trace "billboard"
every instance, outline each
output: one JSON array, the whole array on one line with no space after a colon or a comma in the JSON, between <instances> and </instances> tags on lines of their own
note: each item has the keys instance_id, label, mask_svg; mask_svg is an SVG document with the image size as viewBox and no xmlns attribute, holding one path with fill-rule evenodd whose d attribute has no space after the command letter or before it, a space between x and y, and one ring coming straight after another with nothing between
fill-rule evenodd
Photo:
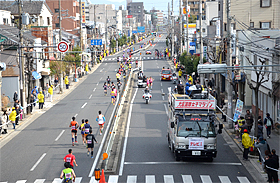
<instances>
[{"instance_id":1,"label":"billboard","mask_svg":"<svg viewBox=\"0 0 280 183\"><path fill-rule=\"evenodd\" d=\"M141 26L137 27L137 29L138 33L143 32L145 32L145 26Z\"/></svg>"},{"instance_id":2,"label":"billboard","mask_svg":"<svg viewBox=\"0 0 280 183\"><path fill-rule=\"evenodd\" d=\"M81 7L82 11L81 9L82 22L82 26L85 26L86 21L85 18L85 2L83 2L81 3Z\"/></svg>"}]
</instances>

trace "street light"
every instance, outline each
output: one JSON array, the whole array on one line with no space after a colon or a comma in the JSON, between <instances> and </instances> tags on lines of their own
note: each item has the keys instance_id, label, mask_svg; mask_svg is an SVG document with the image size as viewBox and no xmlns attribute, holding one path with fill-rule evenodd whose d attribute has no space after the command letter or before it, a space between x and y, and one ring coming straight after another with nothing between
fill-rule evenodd
<instances>
[{"instance_id":1,"label":"street light","mask_svg":"<svg viewBox=\"0 0 280 183\"><path fill-rule=\"evenodd\" d=\"M220 73L226 73L227 69L227 65L225 64L198 64L197 68L198 74L205 74Z\"/></svg>"}]
</instances>

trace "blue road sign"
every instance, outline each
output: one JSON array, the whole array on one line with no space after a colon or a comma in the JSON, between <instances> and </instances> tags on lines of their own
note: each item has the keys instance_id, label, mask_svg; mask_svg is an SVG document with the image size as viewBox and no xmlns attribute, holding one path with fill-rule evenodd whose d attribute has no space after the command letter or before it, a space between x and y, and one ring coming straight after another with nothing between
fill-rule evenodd
<instances>
[{"instance_id":1,"label":"blue road sign","mask_svg":"<svg viewBox=\"0 0 280 183\"><path fill-rule=\"evenodd\" d=\"M102 45L102 39L92 39L91 41L91 45Z\"/></svg>"},{"instance_id":2,"label":"blue road sign","mask_svg":"<svg viewBox=\"0 0 280 183\"><path fill-rule=\"evenodd\" d=\"M137 31L140 32L145 32L145 26L139 26L138 28L137 26Z\"/></svg>"},{"instance_id":3,"label":"blue road sign","mask_svg":"<svg viewBox=\"0 0 280 183\"><path fill-rule=\"evenodd\" d=\"M137 32L138 31L134 30L133 29L132 34L137 34Z\"/></svg>"}]
</instances>

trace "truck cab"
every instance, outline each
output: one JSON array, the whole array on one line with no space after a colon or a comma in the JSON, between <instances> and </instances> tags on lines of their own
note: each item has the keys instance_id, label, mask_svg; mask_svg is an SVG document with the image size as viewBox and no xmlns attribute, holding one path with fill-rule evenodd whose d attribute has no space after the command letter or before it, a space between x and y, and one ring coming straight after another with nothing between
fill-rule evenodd
<instances>
[{"instance_id":1,"label":"truck cab","mask_svg":"<svg viewBox=\"0 0 280 183\"><path fill-rule=\"evenodd\" d=\"M199 93L195 92L194 96L190 95L178 94L171 93L171 89L169 89L168 110L169 115L168 124L168 131L167 129L168 137L168 144L170 149L173 153L176 161L179 161L183 158L206 158L211 161L217 156L217 134L215 122L215 118L216 116L215 112L216 104L216 99L206 92L200 94L205 96L198 97ZM221 133L222 125L219 125L218 133ZM204 98L202 99L195 99L197 98Z\"/></svg>"}]
</instances>

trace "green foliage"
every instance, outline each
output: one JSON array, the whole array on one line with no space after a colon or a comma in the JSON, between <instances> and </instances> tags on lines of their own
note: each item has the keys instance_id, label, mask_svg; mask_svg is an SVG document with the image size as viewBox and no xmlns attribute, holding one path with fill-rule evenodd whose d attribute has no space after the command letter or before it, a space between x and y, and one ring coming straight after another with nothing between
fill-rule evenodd
<instances>
[{"instance_id":1,"label":"green foliage","mask_svg":"<svg viewBox=\"0 0 280 183\"><path fill-rule=\"evenodd\" d=\"M189 23L196 23L197 17L198 16L193 15L189 15L191 16L187 19L189 19Z\"/></svg>"},{"instance_id":2,"label":"green foliage","mask_svg":"<svg viewBox=\"0 0 280 183\"><path fill-rule=\"evenodd\" d=\"M118 45L121 46L125 45L127 41L127 36L126 35L122 36L122 37L118 39Z\"/></svg>"},{"instance_id":3,"label":"green foliage","mask_svg":"<svg viewBox=\"0 0 280 183\"><path fill-rule=\"evenodd\" d=\"M79 55L83 52L78 53L80 52L71 53L74 55L76 65L79 66L80 66L81 62L81 56ZM79 46L75 46L77 47L74 47L72 51L82 51L80 47Z\"/></svg>"},{"instance_id":4,"label":"green foliage","mask_svg":"<svg viewBox=\"0 0 280 183\"><path fill-rule=\"evenodd\" d=\"M197 65L199 64L200 58L201 57L199 57L195 55L196 56L187 55L187 54L186 50L180 57L179 60L181 64L185 66L185 70L187 74L190 74L194 72L197 72Z\"/></svg>"},{"instance_id":5,"label":"green foliage","mask_svg":"<svg viewBox=\"0 0 280 183\"><path fill-rule=\"evenodd\" d=\"M169 42L167 37L166 42L166 46L168 47Z\"/></svg>"},{"instance_id":6,"label":"green foliage","mask_svg":"<svg viewBox=\"0 0 280 183\"><path fill-rule=\"evenodd\" d=\"M116 46L116 40L112 38L110 41L110 48L115 48Z\"/></svg>"}]
</instances>

